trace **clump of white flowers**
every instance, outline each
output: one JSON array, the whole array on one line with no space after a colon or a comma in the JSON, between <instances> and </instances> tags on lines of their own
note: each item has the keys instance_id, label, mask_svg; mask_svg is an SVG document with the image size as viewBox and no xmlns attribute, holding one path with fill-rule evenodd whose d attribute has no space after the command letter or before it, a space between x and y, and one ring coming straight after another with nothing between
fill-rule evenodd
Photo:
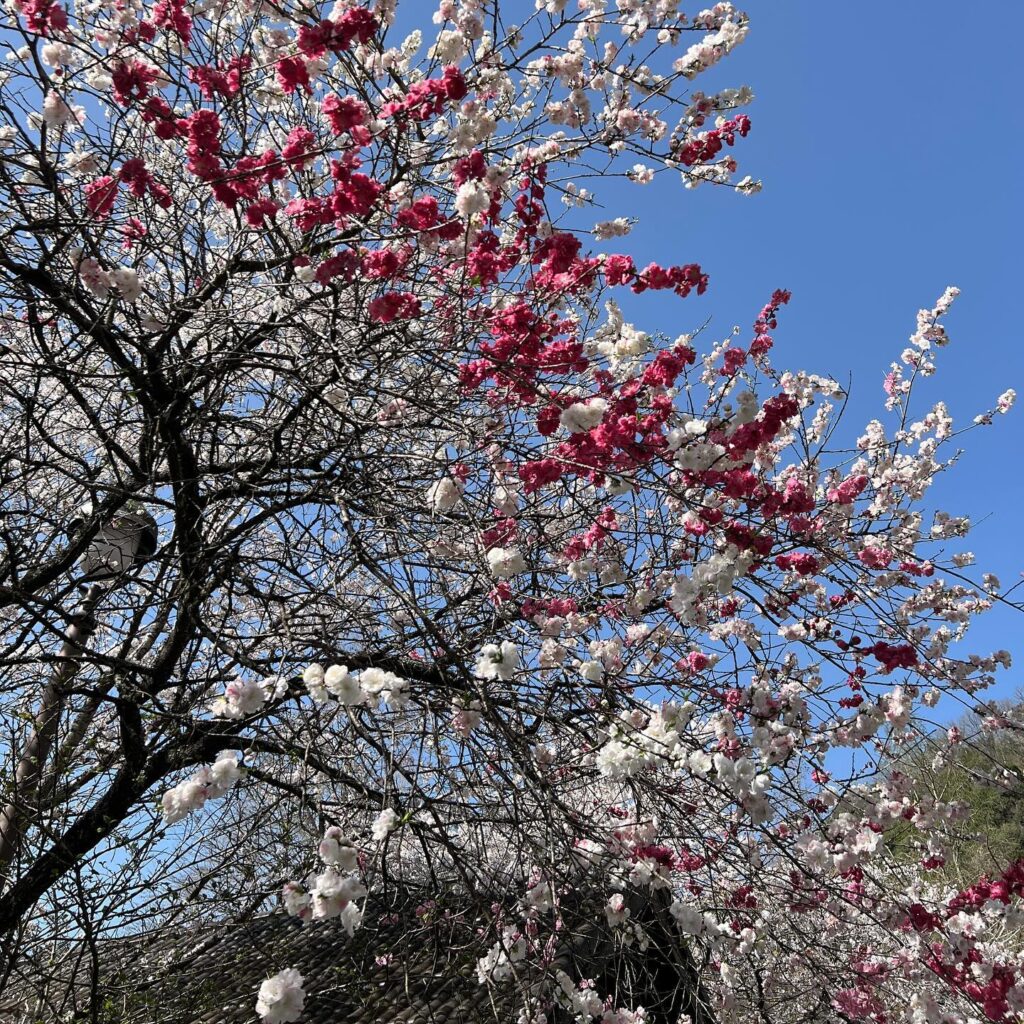
<instances>
[{"instance_id":1,"label":"clump of white flowers","mask_svg":"<svg viewBox=\"0 0 1024 1024\"><path fill-rule=\"evenodd\" d=\"M255 1008L265 1024L288 1024L298 1020L303 1011L305 995L303 987L303 977L295 968L289 968L262 982Z\"/></svg>"},{"instance_id":2,"label":"clump of white flowers","mask_svg":"<svg viewBox=\"0 0 1024 1024\"><path fill-rule=\"evenodd\" d=\"M275 676L262 681L247 681L236 677L226 685L224 696L215 700L210 707L211 713L218 717L223 717L236 720L248 717L260 711L268 700L281 698L287 690L287 680L279 676Z\"/></svg>"},{"instance_id":3,"label":"clump of white flowers","mask_svg":"<svg viewBox=\"0 0 1024 1024\"><path fill-rule=\"evenodd\" d=\"M70 252L74 266L84 286L96 297L106 299L113 290L126 302L135 302L143 295L143 285L138 273L134 268L121 266L111 271L106 271L95 257L83 257L81 249L75 249ZM90 166L94 161L92 154L78 151L69 154L67 160L73 162L75 166L69 168L81 173L91 173Z\"/></svg>"},{"instance_id":4,"label":"clump of white flowers","mask_svg":"<svg viewBox=\"0 0 1024 1024\"><path fill-rule=\"evenodd\" d=\"M519 550L496 547L490 549L487 553L488 565L492 576L496 578L507 578L524 572L528 569L525 560Z\"/></svg>"},{"instance_id":5,"label":"clump of white flowers","mask_svg":"<svg viewBox=\"0 0 1024 1024\"><path fill-rule=\"evenodd\" d=\"M519 653L515 645L509 641L502 641L500 645L492 643L484 646L479 653L473 674L478 678L486 680L511 680L521 665Z\"/></svg>"},{"instance_id":6,"label":"clump of white flowers","mask_svg":"<svg viewBox=\"0 0 1024 1024\"><path fill-rule=\"evenodd\" d=\"M110 284L126 302L135 302L143 293L142 283L137 272L134 268L121 266L110 272Z\"/></svg>"},{"instance_id":7,"label":"clump of white flowers","mask_svg":"<svg viewBox=\"0 0 1024 1024\"><path fill-rule=\"evenodd\" d=\"M528 950L526 937L518 928L506 927L503 931L502 939L493 945L487 954L479 959L477 965L477 976L480 983L484 984L489 981L498 983L511 976L514 964L524 960Z\"/></svg>"},{"instance_id":8,"label":"clump of white flowers","mask_svg":"<svg viewBox=\"0 0 1024 1024\"><path fill-rule=\"evenodd\" d=\"M282 890L282 899L286 912L304 921L340 918L343 927L350 936L362 924L362 911L356 901L368 893L359 875L359 851L338 826L330 826L316 849L325 869L320 872L313 871L306 879L304 884L294 881L286 882Z\"/></svg>"},{"instance_id":9,"label":"clump of white flowers","mask_svg":"<svg viewBox=\"0 0 1024 1024\"><path fill-rule=\"evenodd\" d=\"M427 500L432 509L439 512L447 511L454 507L461 499L463 491L463 486L461 482L450 476L446 476L439 479L428 488L427 495Z\"/></svg>"},{"instance_id":10,"label":"clump of white flowers","mask_svg":"<svg viewBox=\"0 0 1024 1024\"><path fill-rule=\"evenodd\" d=\"M82 106L75 104L69 105L56 91L52 90L44 98L41 119L48 126L77 125L83 124L86 118L85 110Z\"/></svg>"},{"instance_id":11,"label":"clump of white flowers","mask_svg":"<svg viewBox=\"0 0 1024 1024\"><path fill-rule=\"evenodd\" d=\"M371 705L375 705L381 700L394 707L404 707L408 702L408 681L391 672L378 668L369 668L362 671L360 675L360 685L365 695L366 701Z\"/></svg>"},{"instance_id":12,"label":"clump of white flowers","mask_svg":"<svg viewBox=\"0 0 1024 1024\"><path fill-rule=\"evenodd\" d=\"M400 820L398 813L391 808L384 808L376 818L372 826L371 833L374 840L381 843L398 825Z\"/></svg>"},{"instance_id":13,"label":"clump of white flowers","mask_svg":"<svg viewBox=\"0 0 1024 1024\"><path fill-rule=\"evenodd\" d=\"M685 763L684 732L693 714L693 706L688 702L681 704L667 702L647 716L641 709L622 713L607 741L596 752L595 763L602 776L613 779L629 778L652 766L680 767Z\"/></svg>"},{"instance_id":14,"label":"clump of white flowers","mask_svg":"<svg viewBox=\"0 0 1024 1024\"><path fill-rule=\"evenodd\" d=\"M476 179L469 179L459 187L455 200L455 208L459 215L468 220L477 214L483 213L489 208L491 200L489 190L484 182Z\"/></svg>"},{"instance_id":15,"label":"clump of white flowers","mask_svg":"<svg viewBox=\"0 0 1024 1024\"><path fill-rule=\"evenodd\" d=\"M482 719L481 702L477 700L471 700L467 706L459 700L452 702L452 727L461 738L467 739L474 730L479 726Z\"/></svg>"},{"instance_id":16,"label":"clump of white flowers","mask_svg":"<svg viewBox=\"0 0 1024 1024\"><path fill-rule=\"evenodd\" d=\"M311 898L311 918L319 920L340 918L343 926L350 936L362 922L362 912L355 901L365 896L367 891L361 880L355 874L344 874L329 866L327 869L314 877L310 894Z\"/></svg>"},{"instance_id":17,"label":"clump of white flowers","mask_svg":"<svg viewBox=\"0 0 1024 1024\"><path fill-rule=\"evenodd\" d=\"M310 696L317 701L327 701L329 694L326 685L324 668L318 664L312 664L303 671L303 682Z\"/></svg>"},{"instance_id":18,"label":"clump of white flowers","mask_svg":"<svg viewBox=\"0 0 1024 1024\"><path fill-rule=\"evenodd\" d=\"M325 669L320 664L313 664L304 669L303 678L307 691L314 700L325 701L332 698L345 706L376 705L382 700L394 707L403 707L409 702L408 681L392 672L374 667L364 669L361 673L351 672L347 666L334 664Z\"/></svg>"},{"instance_id":19,"label":"clump of white flowers","mask_svg":"<svg viewBox=\"0 0 1024 1024\"><path fill-rule=\"evenodd\" d=\"M706 17L696 20L694 25L714 29L699 42L690 47L685 54L674 62L673 70L690 80L719 62L747 38L749 23L745 15L728 3L720 3L712 11L702 12Z\"/></svg>"},{"instance_id":20,"label":"clump of white flowers","mask_svg":"<svg viewBox=\"0 0 1024 1024\"><path fill-rule=\"evenodd\" d=\"M559 986L555 991L555 996L559 1004L570 1010L576 1020L591 1020L601 1015L604 1009L604 1001L597 991L590 985L578 987L564 971L558 969L555 976Z\"/></svg>"},{"instance_id":21,"label":"clump of white flowers","mask_svg":"<svg viewBox=\"0 0 1024 1024\"><path fill-rule=\"evenodd\" d=\"M608 318L594 333L592 345L598 354L608 359L614 367L619 367L636 359L648 352L652 346L650 335L624 320L620 307L612 299L604 303Z\"/></svg>"},{"instance_id":22,"label":"clump of white flowers","mask_svg":"<svg viewBox=\"0 0 1024 1024\"><path fill-rule=\"evenodd\" d=\"M326 831L318 847L318 854L324 863L341 871L349 873L356 871L358 864L358 848L349 840L345 836L341 828L337 826L330 826Z\"/></svg>"},{"instance_id":23,"label":"clump of white flowers","mask_svg":"<svg viewBox=\"0 0 1024 1024\"><path fill-rule=\"evenodd\" d=\"M190 813L201 808L208 799L219 799L226 795L241 777L237 752L229 750L219 752L213 764L203 767L191 777L164 793L161 804L163 818L167 824L173 824L183 819Z\"/></svg>"},{"instance_id":24,"label":"clump of white flowers","mask_svg":"<svg viewBox=\"0 0 1024 1024\"><path fill-rule=\"evenodd\" d=\"M574 403L563 410L560 416L560 423L571 433L581 433L591 430L600 423L608 407L607 401L602 398L595 398L587 402Z\"/></svg>"},{"instance_id":25,"label":"clump of white flowers","mask_svg":"<svg viewBox=\"0 0 1024 1024\"><path fill-rule=\"evenodd\" d=\"M593 229L595 240L602 241L624 236L629 234L632 228L632 222L627 217L620 217L610 220L598 222Z\"/></svg>"},{"instance_id":26,"label":"clump of white flowers","mask_svg":"<svg viewBox=\"0 0 1024 1024\"><path fill-rule=\"evenodd\" d=\"M931 376L935 371L934 348L948 346L950 339L941 320L945 316L960 293L958 288L950 286L946 288L932 309L922 309L918 311L916 329L909 339L911 347L904 350L901 357L903 363L914 368L917 372L925 376Z\"/></svg>"}]
</instances>

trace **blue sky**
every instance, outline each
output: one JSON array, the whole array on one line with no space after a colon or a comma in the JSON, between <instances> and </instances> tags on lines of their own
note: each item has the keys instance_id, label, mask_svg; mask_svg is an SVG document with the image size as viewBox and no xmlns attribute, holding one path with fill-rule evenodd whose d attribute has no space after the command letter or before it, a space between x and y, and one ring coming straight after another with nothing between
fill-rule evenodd
<instances>
[{"instance_id":1,"label":"blue sky","mask_svg":"<svg viewBox=\"0 0 1024 1024\"><path fill-rule=\"evenodd\" d=\"M708 186L687 193L665 177L648 186L600 187L609 216L628 214L641 218L631 237L603 246L665 263L699 261L712 278L709 293L701 299L651 295L630 311L641 327L679 334L712 316L711 337L723 337L734 323L747 328L776 286L794 292L776 332L775 364L853 380L844 440L854 439L867 419L883 416L881 378L905 345L920 307L930 307L948 283L963 290L946 322L953 344L940 352L939 371L917 398L945 399L957 425L966 425L1008 386L1020 391L1023 405L967 437L965 457L932 491L930 505L970 516L977 526L965 547L977 553L979 566L1012 584L1024 569L1024 549L1020 541L1024 431L1024 355L1016 302L1024 292L1020 283L1022 127L1016 96L1019 40L1024 34L1024 3L998 3L977 11L945 1L843 4L756 0L743 5L752 18L749 39L727 59L695 83L706 92L747 83L754 89L751 136L736 145L740 173L764 180L764 192L751 198ZM1009 649L1024 667L1020 614L994 609L973 630L970 650ZM1019 685L1016 665L993 695L1010 696Z\"/></svg>"}]
</instances>

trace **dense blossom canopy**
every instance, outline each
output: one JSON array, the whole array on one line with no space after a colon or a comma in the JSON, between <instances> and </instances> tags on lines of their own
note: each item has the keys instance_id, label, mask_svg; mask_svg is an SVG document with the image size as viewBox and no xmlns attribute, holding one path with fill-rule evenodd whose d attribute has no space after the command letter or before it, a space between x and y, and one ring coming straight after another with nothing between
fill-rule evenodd
<instances>
[{"instance_id":1,"label":"dense blossom canopy","mask_svg":"<svg viewBox=\"0 0 1024 1024\"><path fill-rule=\"evenodd\" d=\"M744 42L749 19L728 2L685 15L676 0L442 0L429 23L398 30L419 4L238 0L11 0L6 31L15 48L0 85L2 536L3 750L9 765L0 830L0 922L9 966L100 910L111 928L174 916L180 885L217 883L234 909L265 907L268 888L309 927L338 916L350 934L401 889L480 924L467 985L520 986L523 1022L543 1022L558 1005L584 1021L629 1024L651 1014L556 966L560 932L585 895L599 894L598 924L625 947L650 941L626 896L665 897L677 940L692 962L706 1020L788 1023L839 1018L931 1024L1024 1019L1024 963L1017 952L1024 865L959 892L944 887L941 869L963 809L923 795L886 760L915 741L940 694L975 706L1009 655L964 652L967 625L1004 595L993 575L972 583L959 542L971 524L926 504L956 431L945 405L914 409L914 382L933 374L955 288L926 310L884 380L884 411L843 448L836 380L772 365L773 337L791 294L775 291L744 333L660 335L626 320L650 289L685 298L710 286L693 253L666 267L615 250L629 216L593 221L587 179L618 174L637 188L712 185L751 195L761 184L736 169L751 124L748 87L702 93L693 81ZM150 560L92 585L75 615L83 554L116 515L153 515L159 547ZM309 979L287 964L252 997L265 1022L300 1021ZM914 827L909 858L886 847L901 822ZM286 863L266 866L271 834ZM977 423L1012 406L1010 390Z\"/></svg>"}]
</instances>

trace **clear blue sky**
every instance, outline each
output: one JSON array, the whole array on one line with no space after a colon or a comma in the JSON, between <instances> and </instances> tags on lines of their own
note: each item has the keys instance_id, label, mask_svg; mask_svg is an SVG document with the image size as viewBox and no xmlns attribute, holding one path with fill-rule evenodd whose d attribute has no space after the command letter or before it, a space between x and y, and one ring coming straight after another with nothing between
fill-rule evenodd
<instances>
[{"instance_id":1,"label":"clear blue sky","mask_svg":"<svg viewBox=\"0 0 1024 1024\"><path fill-rule=\"evenodd\" d=\"M748 110L754 129L736 148L741 173L764 180L764 192L749 198L706 185L687 193L665 177L647 186L600 187L609 215L633 214L641 218L631 237L603 246L666 263L698 261L711 276L710 292L700 300L648 295L632 310L640 326L676 334L713 317L711 336L722 337L735 322L746 329L776 286L794 292L776 333L776 365L853 378L846 440L856 437L866 420L883 413L881 379L912 333L917 308L931 305L948 283L963 290L947 322L953 342L940 352L939 371L918 396L947 401L957 425L965 425L1009 386L1021 392L1021 406L967 437L965 457L932 492L931 505L971 517L977 528L966 546L978 555L978 565L1011 584L1024 569L1021 521L1024 432L1024 353L1017 304L1024 297L1018 244L1022 226L1021 185L1024 148L1018 90L1024 2L1001 2L979 9L943 1L850 4L755 0L744 5L753 22L747 42L695 84L707 92L748 83L757 97ZM1009 696L1024 680L1024 615L994 610L973 630L970 650L1008 648L1018 662L994 695Z\"/></svg>"}]
</instances>

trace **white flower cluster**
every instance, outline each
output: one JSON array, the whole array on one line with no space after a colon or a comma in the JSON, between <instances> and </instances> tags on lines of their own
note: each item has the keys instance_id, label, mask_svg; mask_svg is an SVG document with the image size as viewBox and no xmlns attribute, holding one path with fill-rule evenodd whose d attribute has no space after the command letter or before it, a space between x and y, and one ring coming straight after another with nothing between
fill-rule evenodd
<instances>
[{"instance_id":1,"label":"white flower cluster","mask_svg":"<svg viewBox=\"0 0 1024 1024\"><path fill-rule=\"evenodd\" d=\"M391 808L386 808L379 813L374 822L371 829L371 833L374 840L379 843L383 841L398 825L400 820L399 816L395 810Z\"/></svg>"},{"instance_id":2,"label":"white flower cluster","mask_svg":"<svg viewBox=\"0 0 1024 1024\"><path fill-rule=\"evenodd\" d=\"M628 235L632 229L632 223L627 217L620 217L599 222L593 228L594 237L598 242Z\"/></svg>"},{"instance_id":3,"label":"white flower cluster","mask_svg":"<svg viewBox=\"0 0 1024 1024\"><path fill-rule=\"evenodd\" d=\"M695 24L714 29L700 42L690 47L685 54L674 62L673 69L688 79L692 79L721 60L746 39L748 32L748 23L745 15L728 3L717 3L714 8L700 13L695 20Z\"/></svg>"},{"instance_id":4,"label":"white flower cluster","mask_svg":"<svg viewBox=\"0 0 1024 1024\"><path fill-rule=\"evenodd\" d=\"M654 169L641 163L637 163L626 173L629 180L635 183L643 185L649 184L653 181L655 173Z\"/></svg>"},{"instance_id":5,"label":"white flower cluster","mask_svg":"<svg viewBox=\"0 0 1024 1024\"><path fill-rule=\"evenodd\" d=\"M713 467L724 468L726 450L721 444L706 442L690 443L678 453L675 459L675 464L680 470L694 472L703 472Z\"/></svg>"},{"instance_id":6,"label":"white flower cluster","mask_svg":"<svg viewBox=\"0 0 1024 1024\"><path fill-rule=\"evenodd\" d=\"M495 578L508 578L527 571L527 565L523 556L518 550L496 547L490 549L487 553L488 564L491 575Z\"/></svg>"},{"instance_id":7,"label":"white flower cluster","mask_svg":"<svg viewBox=\"0 0 1024 1024\"><path fill-rule=\"evenodd\" d=\"M742 551L730 544L725 551L716 553L696 566L691 576L679 574L673 584L670 605L684 623L691 624L696 623L698 602L702 597L715 594L724 597L731 593L734 581L745 574L755 559L749 551Z\"/></svg>"},{"instance_id":8,"label":"white flower cluster","mask_svg":"<svg viewBox=\"0 0 1024 1024\"><path fill-rule=\"evenodd\" d=\"M601 1024L648 1024L648 1013L642 1005L633 1010L622 1007L605 1010L601 1017Z\"/></svg>"},{"instance_id":9,"label":"white flower cluster","mask_svg":"<svg viewBox=\"0 0 1024 1024\"><path fill-rule=\"evenodd\" d=\"M350 937L362 922L363 914L356 901L367 895L367 889L360 877L360 850L338 825L327 828L316 850L325 868L319 873L315 871L308 875L304 884L291 880L282 887L282 899L286 912L303 920L323 920L338 917ZM377 815L371 826L371 834L374 841L380 843L402 823L398 813L391 808L386 808Z\"/></svg>"},{"instance_id":10,"label":"white flower cluster","mask_svg":"<svg viewBox=\"0 0 1024 1024\"><path fill-rule=\"evenodd\" d=\"M901 357L904 363L914 367L923 375L927 376L934 373L935 365L932 351L934 347L943 347L949 344L949 339L941 319L949 310L960 292L958 288L951 286L944 291L932 309L920 309L917 315L916 331L909 338L912 347L904 350Z\"/></svg>"},{"instance_id":11,"label":"white flower cluster","mask_svg":"<svg viewBox=\"0 0 1024 1024\"><path fill-rule=\"evenodd\" d=\"M94 175L99 173L99 163L94 152L86 149L82 141L77 141L73 149L67 150L60 166L74 176L86 175Z\"/></svg>"},{"instance_id":12,"label":"white flower cluster","mask_svg":"<svg viewBox=\"0 0 1024 1024\"><path fill-rule=\"evenodd\" d=\"M358 848L344 836L343 831L337 826L330 826L326 831L318 847L318 854L325 864L346 873L354 872L358 865Z\"/></svg>"},{"instance_id":13,"label":"white flower cluster","mask_svg":"<svg viewBox=\"0 0 1024 1024\"><path fill-rule=\"evenodd\" d=\"M409 700L408 681L389 671L373 667L355 673L343 665L331 665L325 670L320 664L312 664L306 668L303 674L303 681L311 697L318 702L333 699L345 706L365 706L376 707L382 701L393 707L400 708L406 706Z\"/></svg>"},{"instance_id":14,"label":"white flower cluster","mask_svg":"<svg viewBox=\"0 0 1024 1024\"><path fill-rule=\"evenodd\" d=\"M311 902L311 918L316 919L340 918L343 926L351 937L362 921L362 912L355 901L365 896L367 891L361 880L354 874L343 874L330 867L314 877L310 892Z\"/></svg>"},{"instance_id":15,"label":"white flower cluster","mask_svg":"<svg viewBox=\"0 0 1024 1024\"><path fill-rule=\"evenodd\" d=\"M523 903L524 908L527 914L532 917L549 912L556 905L556 897L555 890L552 884L541 877L532 884L528 886Z\"/></svg>"},{"instance_id":16,"label":"white flower cluster","mask_svg":"<svg viewBox=\"0 0 1024 1024\"><path fill-rule=\"evenodd\" d=\"M190 813L201 808L208 799L221 799L237 782L241 776L236 751L224 750L219 753L212 764L203 767L190 778L165 792L161 800L163 818L167 824L173 824L183 819Z\"/></svg>"},{"instance_id":17,"label":"white flower cluster","mask_svg":"<svg viewBox=\"0 0 1024 1024\"><path fill-rule=\"evenodd\" d=\"M593 986L593 982L589 980L581 981L578 986L563 970L557 969L555 976L557 987L554 992L557 1003L571 1014L578 1023L600 1018L601 1024L645 1024L649 1018L647 1012L641 1005L634 1010L626 1008L606 1008L606 1001Z\"/></svg>"},{"instance_id":18,"label":"white flower cluster","mask_svg":"<svg viewBox=\"0 0 1024 1024\"><path fill-rule=\"evenodd\" d=\"M758 774L755 763L745 756L733 760L719 752L714 755L713 760L717 781L732 793L737 801L757 824L768 817L770 809L765 795L771 778L765 774Z\"/></svg>"},{"instance_id":19,"label":"white flower cluster","mask_svg":"<svg viewBox=\"0 0 1024 1024\"><path fill-rule=\"evenodd\" d=\"M503 641L499 644L490 643L484 646L479 653L474 670L474 674L478 679L510 681L521 666L519 653L515 645L509 641Z\"/></svg>"},{"instance_id":20,"label":"white flower cluster","mask_svg":"<svg viewBox=\"0 0 1024 1024\"><path fill-rule=\"evenodd\" d=\"M670 912L677 924L681 932L687 935L715 937L725 932L711 913L703 913L691 905L675 900L670 907Z\"/></svg>"},{"instance_id":21,"label":"white flower cluster","mask_svg":"<svg viewBox=\"0 0 1024 1024\"><path fill-rule=\"evenodd\" d=\"M586 402L574 403L563 410L560 416L560 424L571 433L580 433L589 431L600 423L608 407L607 401L602 398L595 398Z\"/></svg>"},{"instance_id":22,"label":"white flower cluster","mask_svg":"<svg viewBox=\"0 0 1024 1024\"><path fill-rule=\"evenodd\" d=\"M211 713L216 716L236 720L248 717L259 712L268 700L281 698L287 690L287 680L279 676L274 676L262 681L246 681L239 678L232 679L226 686L224 696L214 701L210 707Z\"/></svg>"},{"instance_id":23,"label":"white flower cluster","mask_svg":"<svg viewBox=\"0 0 1024 1024\"><path fill-rule=\"evenodd\" d=\"M592 987L577 986L564 971L558 970L556 974L558 989L555 994L559 1002L572 1013L575 1019L580 1020L592 1019L601 1015L604 1009L604 1001L597 991Z\"/></svg>"},{"instance_id":24,"label":"white flower cluster","mask_svg":"<svg viewBox=\"0 0 1024 1024\"><path fill-rule=\"evenodd\" d=\"M305 995L303 987L303 977L295 968L288 968L263 982L260 987L256 1004L256 1010L265 1024L289 1024L299 1019L303 1011Z\"/></svg>"},{"instance_id":25,"label":"white flower cluster","mask_svg":"<svg viewBox=\"0 0 1024 1024\"><path fill-rule=\"evenodd\" d=\"M670 430L666 437L667 445L670 450L675 451L681 447L706 434L708 427L706 420L680 412L677 417L679 425ZM679 468L693 468L687 465Z\"/></svg>"},{"instance_id":26,"label":"white flower cluster","mask_svg":"<svg viewBox=\"0 0 1024 1024\"><path fill-rule=\"evenodd\" d=\"M467 705L456 699L452 704L451 710L452 714L452 726L457 735L464 739L468 739L472 732L479 726L482 719L481 703L478 699L470 701Z\"/></svg>"},{"instance_id":27,"label":"white flower cluster","mask_svg":"<svg viewBox=\"0 0 1024 1024\"><path fill-rule=\"evenodd\" d=\"M468 220L475 215L486 212L491 203L490 192L485 182L475 179L471 179L464 182L459 188L455 200L455 208L460 216Z\"/></svg>"},{"instance_id":28,"label":"white flower cluster","mask_svg":"<svg viewBox=\"0 0 1024 1024\"><path fill-rule=\"evenodd\" d=\"M480 983L484 984L489 981L499 983L512 975L513 965L524 960L528 949L526 937L520 929L509 925L503 930L502 939L493 945L486 955L477 961L477 976Z\"/></svg>"},{"instance_id":29,"label":"white flower cluster","mask_svg":"<svg viewBox=\"0 0 1024 1024\"><path fill-rule=\"evenodd\" d=\"M615 892L608 900L604 909L605 916L609 926L614 928L625 924L630 917L632 912L626 905L625 898L621 892Z\"/></svg>"},{"instance_id":30,"label":"white flower cluster","mask_svg":"<svg viewBox=\"0 0 1024 1024\"><path fill-rule=\"evenodd\" d=\"M448 475L439 479L431 485L427 492L427 502L433 510L440 512L448 511L460 502L463 492L463 486L461 482Z\"/></svg>"},{"instance_id":31,"label":"white flower cluster","mask_svg":"<svg viewBox=\"0 0 1024 1024\"><path fill-rule=\"evenodd\" d=\"M98 298L106 299L112 291L128 302L134 302L141 297L143 290L142 283L137 272L131 267L118 267L111 271L106 271L94 257L88 257L77 261L76 268L80 278L87 289Z\"/></svg>"},{"instance_id":32,"label":"white flower cluster","mask_svg":"<svg viewBox=\"0 0 1024 1024\"><path fill-rule=\"evenodd\" d=\"M693 713L693 705L667 702L648 716L641 711L624 712L607 742L596 753L596 767L605 778L620 779L632 777L644 769L657 765L672 765L684 763L686 755L682 743L682 734Z\"/></svg>"},{"instance_id":33,"label":"white flower cluster","mask_svg":"<svg viewBox=\"0 0 1024 1024\"><path fill-rule=\"evenodd\" d=\"M303 920L323 920L338 917L350 937L362 922L362 911L355 901L365 896L367 891L357 872L359 864L359 850L344 835L339 827L333 826L328 828L318 847L318 853L325 866L322 872L313 872L306 878L305 885L294 881L287 882L282 889L282 899L287 913Z\"/></svg>"},{"instance_id":34,"label":"white flower cluster","mask_svg":"<svg viewBox=\"0 0 1024 1024\"><path fill-rule=\"evenodd\" d=\"M44 99L41 117L42 122L50 126L63 126L76 127L84 123L86 119L85 108L77 104L69 105L56 91L51 89Z\"/></svg>"},{"instance_id":35,"label":"white flower cluster","mask_svg":"<svg viewBox=\"0 0 1024 1024\"><path fill-rule=\"evenodd\" d=\"M624 320L620 307L612 299L605 303L608 319L594 333L593 346L598 354L608 359L614 367L619 367L641 357L651 349L652 343L649 335Z\"/></svg>"}]
</instances>

